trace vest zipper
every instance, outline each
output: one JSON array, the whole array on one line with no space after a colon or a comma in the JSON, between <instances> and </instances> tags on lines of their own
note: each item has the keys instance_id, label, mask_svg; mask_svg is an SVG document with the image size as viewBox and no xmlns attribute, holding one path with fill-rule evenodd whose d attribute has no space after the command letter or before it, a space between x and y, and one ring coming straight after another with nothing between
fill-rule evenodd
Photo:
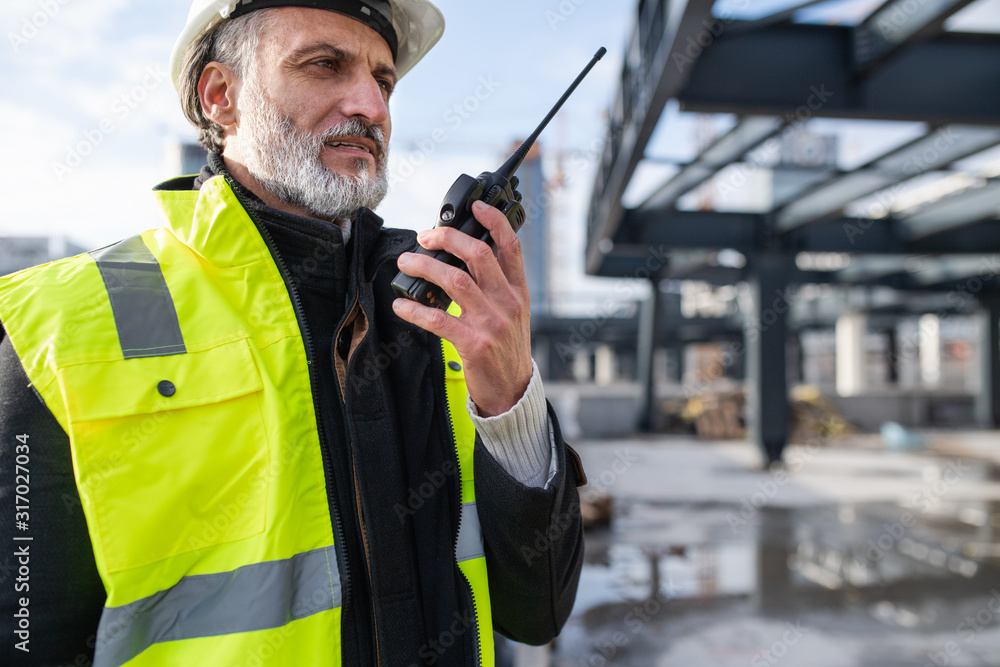
<instances>
[{"instance_id":1,"label":"vest zipper","mask_svg":"<svg viewBox=\"0 0 1000 667\"><path fill-rule=\"evenodd\" d=\"M302 336L309 374L310 388L317 425L317 434L319 439L325 478L328 485L327 496L335 537L335 547L338 557L338 562L343 571L343 601L341 607L343 617L349 604L351 592L350 579L350 566L345 545L346 540L339 512L331 488L334 482L332 463L329 458L328 446L323 429L319 427L320 409L316 389L319 383L316 373L311 335L307 327L299 295L294 285L289 278L289 274L283 260L277 252L273 239L265 227L241 199L234 184L229 181L229 186L249 218L253 222L269 250L289 294Z\"/></svg>"},{"instance_id":2,"label":"vest zipper","mask_svg":"<svg viewBox=\"0 0 1000 667\"><path fill-rule=\"evenodd\" d=\"M343 393L340 398L343 409L346 428L347 448L351 463L353 474L353 485L355 494L358 519L362 537L362 547L365 560L366 572L371 598L372 621L374 632L374 645L376 657L376 664L381 667L382 663L379 642L379 637L376 593L373 578L370 551L367 536L367 529L363 513L356 461L353 449L353 441L350 425L350 413L346 391L346 385L350 376L351 358L352 354L348 353L348 358L344 360L345 366L345 387L342 389L338 381L336 390ZM335 336L335 346L339 352L341 338L345 328L350 322L345 321L338 330ZM366 319L368 316L360 306L360 296L356 295L355 302L346 312L351 313L356 307Z\"/></svg>"},{"instance_id":3,"label":"vest zipper","mask_svg":"<svg viewBox=\"0 0 1000 667\"><path fill-rule=\"evenodd\" d=\"M471 603L471 611L475 621L473 629L475 633L475 666L480 667L482 663L482 641L474 588L468 578L458 565L457 556L458 537L461 531L462 511L461 485L462 481L461 458L455 430L450 402L448 401L446 359L444 348L444 342L442 339L441 356L441 362L443 386L445 390L445 398L446 414L451 435L455 457L459 490L459 498L457 515L456 530L453 541L453 553L456 559L455 565L467 587Z\"/></svg>"}]
</instances>

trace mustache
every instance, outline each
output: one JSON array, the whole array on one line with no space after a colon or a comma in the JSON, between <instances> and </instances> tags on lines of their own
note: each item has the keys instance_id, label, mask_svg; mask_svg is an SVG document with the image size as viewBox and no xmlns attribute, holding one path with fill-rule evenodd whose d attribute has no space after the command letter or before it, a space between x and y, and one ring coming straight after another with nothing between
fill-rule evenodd
<instances>
[{"instance_id":1,"label":"mustache","mask_svg":"<svg viewBox=\"0 0 1000 667\"><path fill-rule=\"evenodd\" d=\"M366 125L361 119L352 118L330 128L318 138L321 143L342 139L361 138L367 138L373 142L377 153L376 157L380 162L385 160L387 149L387 145L383 131L379 127Z\"/></svg>"}]
</instances>

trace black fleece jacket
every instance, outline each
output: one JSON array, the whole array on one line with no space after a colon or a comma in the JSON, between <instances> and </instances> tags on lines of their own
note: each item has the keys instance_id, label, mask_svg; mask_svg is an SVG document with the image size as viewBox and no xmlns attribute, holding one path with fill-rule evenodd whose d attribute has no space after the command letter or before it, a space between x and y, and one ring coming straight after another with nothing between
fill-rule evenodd
<instances>
[{"instance_id":1,"label":"black fleece jacket","mask_svg":"<svg viewBox=\"0 0 1000 667\"><path fill-rule=\"evenodd\" d=\"M381 220L369 211L359 210L347 245L335 225L270 209L226 173L221 157L214 155L199 178L176 179L161 186L170 189L198 188L208 176L225 175L283 266L287 287L300 298L299 316L317 372L313 375L334 529L338 542L344 600L342 629L344 665L375 665L376 622L380 655L386 665L470 665L475 653L475 633L465 632L446 650L439 640L458 617L467 617L471 604L467 586L454 564L451 539L457 519L458 489L454 479L402 521L397 508L408 504L408 490L417 488L454 456L444 414L439 339L400 320L390 310L396 256L414 246L414 233L381 228ZM68 437L30 385L8 339L0 339L0 544L16 545L16 436L29 435L31 487L29 591L17 591L19 562L10 547L0 552L0 665L88 665L106 592L98 575L72 470ZM550 420L555 432L558 474L547 489L529 488L512 478L477 440L475 455L477 500L488 565L494 625L500 633L523 643L543 643L558 633L572 607L582 561L582 533L576 487L580 476L550 408ZM347 332L336 335L355 301L368 317L369 332L351 357L346 396L341 394L334 368L335 355L346 355ZM19 597L30 597L30 654L14 649ZM364 516L368 532L370 559L362 552L359 515Z\"/></svg>"}]
</instances>

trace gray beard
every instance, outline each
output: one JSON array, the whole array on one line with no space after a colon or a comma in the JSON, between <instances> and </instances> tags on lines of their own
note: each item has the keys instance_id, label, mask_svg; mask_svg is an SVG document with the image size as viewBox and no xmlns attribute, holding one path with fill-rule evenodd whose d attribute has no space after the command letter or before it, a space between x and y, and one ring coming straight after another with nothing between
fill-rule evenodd
<instances>
[{"instance_id":1,"label":"gray beard","mask_svg":"<svg viewBox=\"0 0 1000 667\"><path fill-rule=\"evenodd\" d=\"M330 221L349 220L359 208L375 209L387 194L387 147L382 130L375 126L367 126L358 119L348 119L318 137L298 129L289 118L282 113L250 76L246 82L241 98L242 135L240 157L250 174L269 192L285 203L304 209L314 217ZM377 149L375 178L369 177L369 160L360 157L355 164L357 175L342 175L331 171L320 162L320 155L326 142L346 137L366 137L375 142Z\"/></svg>"}]
</instances>

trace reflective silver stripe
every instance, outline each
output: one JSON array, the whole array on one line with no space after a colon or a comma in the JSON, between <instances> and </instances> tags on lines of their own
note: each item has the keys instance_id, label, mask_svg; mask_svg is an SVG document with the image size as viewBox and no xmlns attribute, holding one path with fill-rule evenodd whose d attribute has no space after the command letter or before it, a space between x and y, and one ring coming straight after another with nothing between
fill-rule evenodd
<instances>
[{"instance_id":1,"label":"reflective silver stripe","mask_svg":"<svg viewBox=\"0 0 1000 667\"><path fill-rule=\"evenodd\" d=\"M138 235L88 254L95 260L103 278L110 300L123 353L126 359L146 357L167 356L187 353L179 325L175 308L158 262Z\"/></svg>"},{"instance_id":2,"label":"reflective silver stripe","mask_svg":"<svg viewBox=\"0 0 1000 667\"><path fill-rule=\"evenodd\" d=\"M247 565L230 572L185 577L171 588L121 607L105 607L99 625L96 644L94 667L119 667L156 643L278 628L296 620L338 607L343 603L335 550L332 546L298 554L289 559Z\"/></svg>"},{"instance_id":3,"label":"reflective silver stripe","mask_svg":"<svg viewBox=\"0 0 1000 667\"><path fill-rule=\"evenodd\" d=\"M484 557L484 547L479 519L475 502L463 504L461 510L461 520L456 549L456 558L458 562Z\"/></svg>"}]
</instances>

